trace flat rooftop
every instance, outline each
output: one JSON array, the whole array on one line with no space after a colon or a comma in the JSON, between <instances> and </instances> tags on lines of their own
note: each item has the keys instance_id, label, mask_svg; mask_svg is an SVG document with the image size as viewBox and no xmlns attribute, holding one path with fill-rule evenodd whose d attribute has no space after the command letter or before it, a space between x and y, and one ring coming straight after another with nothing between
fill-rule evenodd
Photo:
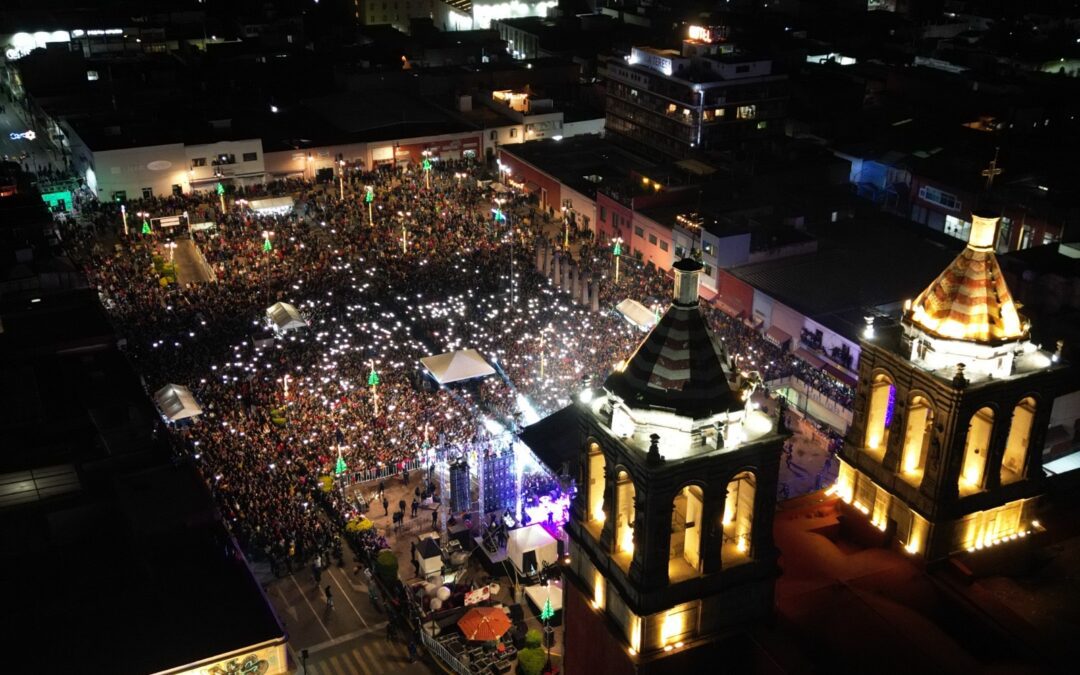
<instances>
[{"instance_id":1,"label":"flat rooftop","mask_svg":"<svg viewBox=\"0 0 1080 675\"><path fill-rule=\"evenodd\" d=\"M621 184L631 172L653 176L662 166L625 150L600 136L589 135L568 138L558 141L550 139L500 147L500 152L519 158L555 178L572 189L587 196L595 198L597 190L612 184Z\"/></svg>"},{"instance_id":2,"label":"flat rooftop","mask_svg":"<svg viewBox=\"0 0 1080 675\"><path fill-rule=\"evenodd\" d=\"M947 266L964 246L959 240L947 241L945 236L920 226L910 226L895 220L876 215L826 225L812 229L810 233L818 237L818 250L813 253L733 268L729 272L757 289L852 339L858 339L858 327L853 327L848 316L851 312L900 302L913 297L928 286Z\"/></svg>"}]
</instances>

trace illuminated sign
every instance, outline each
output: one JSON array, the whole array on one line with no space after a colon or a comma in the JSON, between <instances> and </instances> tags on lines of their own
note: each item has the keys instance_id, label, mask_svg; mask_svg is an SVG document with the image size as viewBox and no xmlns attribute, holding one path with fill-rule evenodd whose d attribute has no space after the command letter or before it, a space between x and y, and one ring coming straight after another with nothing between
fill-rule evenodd
<instances>
[{"instance_id":1,"label":"illuminated sign","mask_svg":"<svg viewBox=\"0 0 1080 675\"><path fill-rule=\"evenodd\" d=\"M706 42L712 42L712 34L709 28L701 26L691 25L688 29L688 39Z\"/></svg>"},{"instance_id":2,"label":"illuminated sign","mask_svg":"<svg viewBox=\"0 0 1080 675\"><path fill-rule=\"evenodd\" d=\"M13 132L9 133L9 138L12 140L20 140L22 139L31 140L31 141L36 139L36 132L32 130L28 130L24 132Z\"/></svg>"},{"instance_id":3,"label":"illuminated sign","mask_svg":"<svg viewBox=\"0 0 1080 675\"><path fill-rule=\"evenodd\" d=\"M17 60L27 55L36 48L44 48L48 43L61 42L70 42L70 34L66 31L56 31L50 32L40 31L32 34L24 32L13 34L5 50L5 56L10 60Z\"/></svg>"}]
</instances>

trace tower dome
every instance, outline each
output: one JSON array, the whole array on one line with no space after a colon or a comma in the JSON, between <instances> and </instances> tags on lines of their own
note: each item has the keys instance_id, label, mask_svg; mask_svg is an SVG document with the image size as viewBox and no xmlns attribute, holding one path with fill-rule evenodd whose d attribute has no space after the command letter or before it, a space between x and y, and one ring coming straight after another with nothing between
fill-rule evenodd
<instances>
[{"instance_id":1,"label":"tower dome","mask_svg":"<svg viewBox=\"0 0 1080 675\"><path fill-rule=\"evenodd\" d=\"M912 303L909 319L912 324L932 335L940 338L981 343L997 343L1018 340L1027 335L993 251L1000 217L983 214L973 214L971 232L967 246L939 276Z\"/></svg>"}]
</instances>

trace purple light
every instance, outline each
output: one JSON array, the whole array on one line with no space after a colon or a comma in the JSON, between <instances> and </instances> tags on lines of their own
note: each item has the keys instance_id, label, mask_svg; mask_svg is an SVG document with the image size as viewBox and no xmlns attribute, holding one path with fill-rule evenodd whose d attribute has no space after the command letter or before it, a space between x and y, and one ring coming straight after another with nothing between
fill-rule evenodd
<instances>
[{"instance_id":1,"label":"purple light","mask_svg":"<svg viewBox=\"0 0 1080 675\"><path fill-rule=\"evenodd\" d=\"M570 493L561 492L557 498L553 499L547 495L540 496L536 504L527 504L522 507L527 516L529 524L540 523L553 537L562 538L562 527L569 521ZM551 521L547 519L551 514Z\"/></svg>"},{"instance_id":2,"label":"purple light","mask_svg":"<svg viewBox=\"0 0 1080 675\"><path fill-rule=\"evenodd\" d=\"M890 384L888 391L887 405L886 407L884 424L885 428L889 428L892 421L895 407L896 397L896 390L895 386Z\"/></svg>"}]
</instances>

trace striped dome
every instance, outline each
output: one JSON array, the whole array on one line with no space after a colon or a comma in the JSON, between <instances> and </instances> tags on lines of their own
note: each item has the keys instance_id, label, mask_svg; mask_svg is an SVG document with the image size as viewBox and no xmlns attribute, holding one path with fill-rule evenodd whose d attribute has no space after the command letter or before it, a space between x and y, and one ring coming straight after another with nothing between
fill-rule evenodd
<instances>
[{"instance_id":1,"label":"striped dome","mask_svg":"<svg viewBox=\"0 0 1080 675\"><path fill-rule=\"evenodd\" d=\"M694 417L706 417L720 412L738 410L743 406L729 386L725 364L727 360L724 348L712 333L698 308L696 298L697 270L691 270L694 293L693 304L678 301L671 306L626 363L624 368L611 374L605 383L606 387L625 401L631 408L653 406L674 409L677 413Z\"/></svg>"},{"instance_id":2,"label":"striped dome","mask_svg":"<svg viewBox=\"0 0 1080 675\"><path fill-rule=\"evenodd\" d=\"M936 280L916 298L911 308L911 321L917 326L932 334L945 338L984 343L1019 339L1026 334L1015 305L993 251L998 218L977 216L973 217L972 230L968 245Z\"/></svg>"}]
</instances>

